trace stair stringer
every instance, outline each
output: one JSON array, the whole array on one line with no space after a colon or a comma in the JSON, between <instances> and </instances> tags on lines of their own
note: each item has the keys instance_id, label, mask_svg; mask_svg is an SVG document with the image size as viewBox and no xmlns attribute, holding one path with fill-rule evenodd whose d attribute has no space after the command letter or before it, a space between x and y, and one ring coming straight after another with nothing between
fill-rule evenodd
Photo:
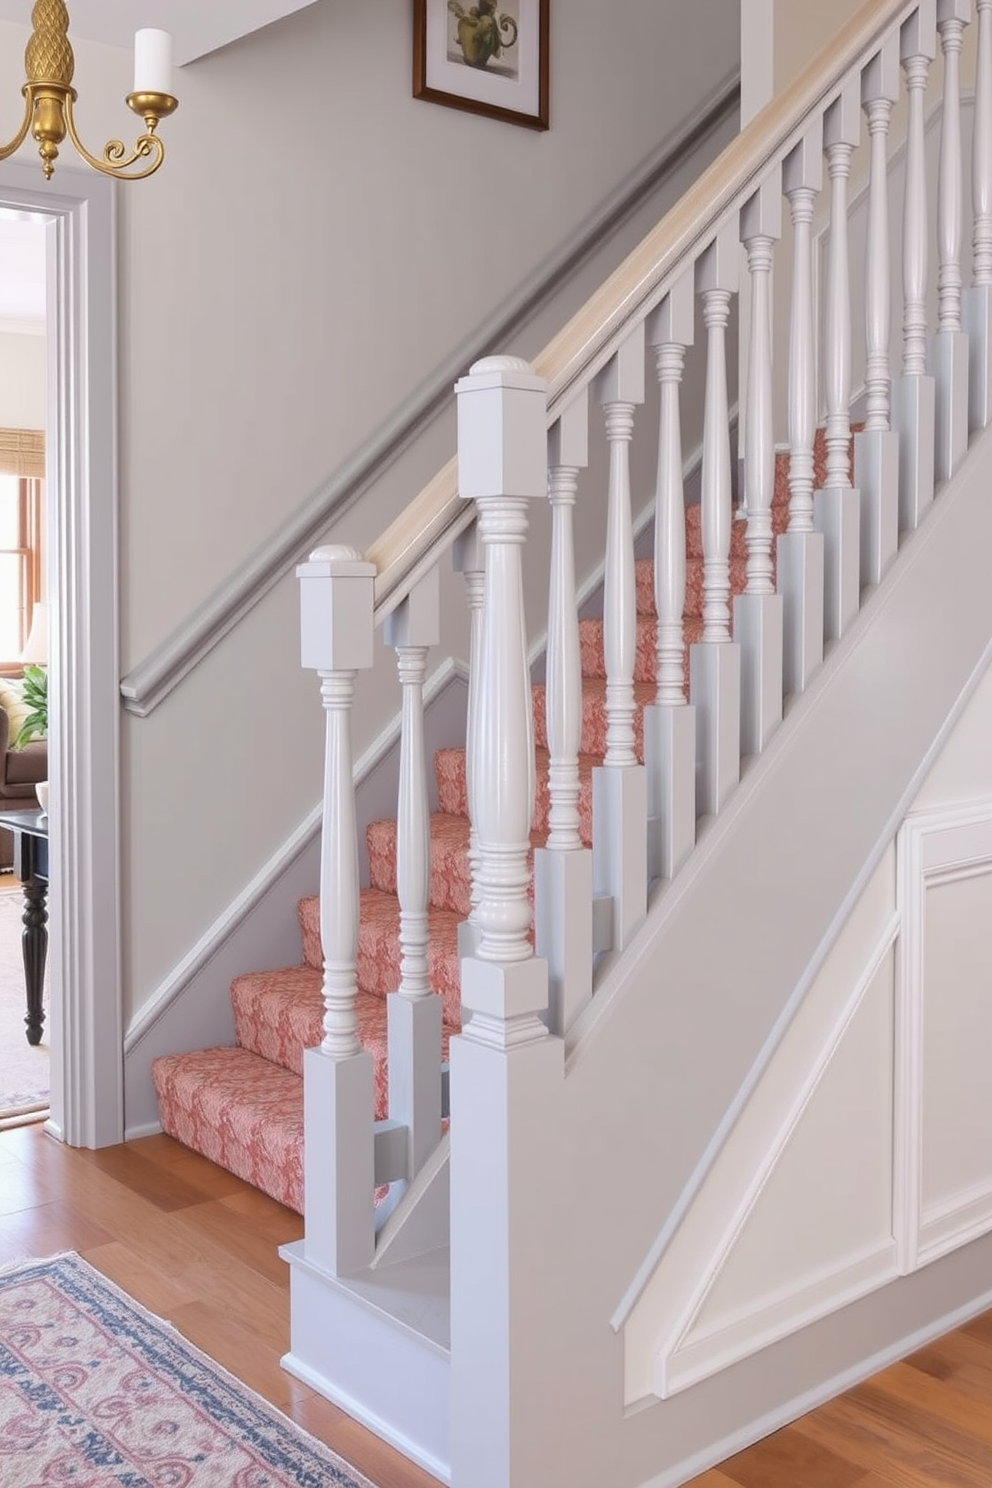
<instances>
[{"instance_id":1,"label":"stair stringer","mask_svg":"<svg viewBox=\"0 0 992 1488\"><path fill-rule=\"evenodd\" d=\"M675 882L660 888L627 954L604 971L598 992L568 1038L567 1074L547 1119L557 1134L555 1164L532 1220L534 1234L555 1235L553 1267L540 1298L531 1297L525 1364L541 1426L522 1433L521 1480L674 1484L822 1396L987 1292L992 1243L986 1239L845 1309L843 1328L830 1317L670 1399L622 1406L623 1345L620 1330L895 832L923 777L985 669L992 641L992 588L987 581L987 556L992 550L992 433L975 438L968 455L917 531L904 537L901 555L803 697L792 700L784 723L760 758L747 762L740 786L718 819L701 824L699 846Z\"/></svg>"}]
</instances>

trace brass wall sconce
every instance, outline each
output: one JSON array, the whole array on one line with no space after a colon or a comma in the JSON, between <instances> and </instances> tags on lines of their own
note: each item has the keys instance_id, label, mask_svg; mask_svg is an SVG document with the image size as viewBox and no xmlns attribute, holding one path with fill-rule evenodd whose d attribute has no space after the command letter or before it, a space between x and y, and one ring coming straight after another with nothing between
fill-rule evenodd
<instances>
[{"instance_id":1,"label":"brass wall sconce","mask_svg":"<svg viewBox=\"0 0 992 1488\"><path fill-rule=\"evenodd\" d=\"M60 147L67 135L80 155L92 168L118 179L137 180L151 175L162 163L166 151L156 131L158 122L178 108L178 100L171 92L171 39L166 32L152 29L140 30L135 35L135 90L126 96L127 105L144 120L146 132L138 138L130 155L121 140L111 140L105 145L101 159L91 154L81 142L75 128L72 107L78 95L73 87L74 55L68 38L69 16L64 0L36 0L32 10L32 33L25 50L25 114L18 133L9 144L0 147L0 160L6 159L21 146L29 132L37 143L46 179L51 179Z\"/></svg>"}]
</instances>

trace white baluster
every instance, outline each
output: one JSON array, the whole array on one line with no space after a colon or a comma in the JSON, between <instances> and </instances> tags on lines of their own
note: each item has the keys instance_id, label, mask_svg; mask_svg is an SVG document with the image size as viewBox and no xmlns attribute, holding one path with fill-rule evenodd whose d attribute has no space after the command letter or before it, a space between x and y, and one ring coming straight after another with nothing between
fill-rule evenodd
<instances>
[{"instance_id":1,"label":"white baluster","mask_svg":"<svg viewBox=\"0 0 992 1488\"><path fill-rule=\"evenodd\" d=\"M822 181L822 120L818 119L804 138L793 148L783 163L783 190L789 201L793 233L793 271L789 350L788 426L789 430L789 530L777 541L777 586L784 605L783 688L789 694L803 691L823 660L824 540L813 524L814 444L816 413L816 390L811 227L816 196Z\"/></svg>"},{"instance_id":2,"label":"white baluster","mask_svg":"<svg viewBox=\"0 0 992 1488\"><path fill-rule=\"evenodd\" d=\"M824 636L829 640L843 636L858 611L860 595L860 551L861 499L850 480L851 312L848 237L848 185L853 149L860 137L859 79L855 77L846 84L841 94L830 106L824 115L824 147L831 186L831 220L828 269L823 333L827 463L824 488L814 493L814 523L824 536L825 568L824 597Z\"/></svg>"},{"instance_id":3,"label":"white baluster","mask_svg":"<svg viewBox=\"0 0 992 1488\"><path fill-rule=\"evenodd\" d=\"M866 383L866 428L854 436L855 486L861 491L861 585L877 584L896 553L898 541L898 436L890 428L890 300L887 137L893 107L899 92L899 61L897 37L891 37L862 73L861 102L867 119L870 142L870 169L865 280Z\"/></svg>"},{"instance_id":4,"label":"white baluster","mask_svg":"<svg viewBox=\"0 0 992 1488\"><path fill-rule=\"evenodd\" d=\"M548 492L552 516L552 545L549 592L546 699L546 721L549 756L549 831L546 847L535 851L535 946L538 955L547 958L549 971L549 1029L563 1035L592 995L593 942L591 906L593 894L592 853L583 847L579 827L579 756L582 718L582 682L575 572L573 514L580 470L588 464L588 402L583 392L548 430Z\"/></svg>"},{"instance_id":5,"label":"white baluster","mask_svg":"<svg viewBox=\"0 0 992 1488\"><path fill-rule=\"evenodd\" d=\"M703 565L703 637L690 650L690 698L697 711L697 814L716 814L739 779L741 686L740 649L730 639L729 564L732 506L726 355L726 334L732 295L738 287L739 248L732 224L706 249L696 264L696 290L702 295L704 323L708 333L701 485Z\"/></svg>"},{"instance_id":6,"label":"white baluster","mask_svg":"<svg viewBox=\"0 0 992 1488\"><path fill-rule=\"evenodd\" d=\"M369 1264L373 1255L374 1113L372 1057L359 1043L355 1003L359 892L357 832L349 717L357 671L372 664L374 567L350 548L331 546L317 549L296 571L300 580L302 665L319 671L326 729L320 881L320 924L323 953L324 1036L320 1047L304 1051L305 1129L316 1137L305 1144L306 1250L308 1258L336 1274Z\"/></svg>"},{"instance_id":7,"label":"white baluster","mask_svg":"<svg viewBox=\"0 0 992 1488\"><path fill-rule=\"evenodd\" d=\"M528 855L534 792L533 716L523 608L522 549L528 524L526 501L547 491L546 386L519 358L495 357L479 361L457 385L459 493L476 500L485 567L485 591L482 611L476 725L471 766L477 840L477 951L462 963L462 1002L473 1018L464 1036L500 1046L542 1038L547 1031L539 1015L547 1006L547 964L531 955Z\"/></svg>"},{"instance_id":8,"label":"white baluster","mask_svg":"<svg viewBox=\"0 0 992 1488\"><path fill-rule=\"evenodd\" d=\"M548 967L542 958L530 955L526 866L533 791L531 691L523 622L521 558L529 501L547 493L547 388L523 361L497 356L477 363L457 385L459 493L476 501L485 568L474 787L478 818L478 953L462 962L463 1033L451 1041L450 1250L450 1347L459 1367L452 1375L450 1464L452 1482L480 1483L480 1462L487 1482L510 1481L512 1455L508 1424L515 1418L516 1386L534 1346L527 1301L534 1298L534 1215L540 1212L554 1153L564 1079L564 1040L548 1033Z\"/></svg>"},{"instance_id":9,"label":"white baluster","mask_svg":"<svg viewBox=\"0 0 992 1488\"><path fill-rule=\"evenodd\" d=\"M402 715L396 849L396 877L400 914L400 988L387 999L388 1032L389 1118L407 1129L407 1178L413 1178L438 1142L441 1122L441 998L433 992L428 975L428 914L430 871L430 831L423 695L428 651L439 640L439 586L437 569L433 567L386 620L383 639L396 650L398 672L402 690Z\"/></svg>"},{"instance_id":10,"label":"white baluster","mask_svg":"<svg viewBox=\"0 0 992 1488\"><path fill-rule=\"evenodd\" d=\"M657 705L686 706L684 666L684 616L686 596L686 531L680 403L679 393L684 371L686 346L694 342L692 280L686 278L674 289L651 318L649 329L653 339L660 394L658 457L656 481L653 584L657 623L656 655ZM689 310L678 325L673 325L681 311L676 295L688 297ZM690 339L684 343L670 339L675 328Z\"/></svg>"},{"instance_id":11,"label":"white baluster","mask_svg":"<svg viewBox=\"0 0 992 1488\"><path fill-rule=\"evenodd\" d=\"M610 455L603 619L604 653L606 676L607 745L604 764L619 767L636 764L634 717L636 712L633 683L636 639L636 598L630 486L629 454L635 407L644 401L644 337L643 326L632 334L596 379L596 397L604 412Z\"/></svg>"},{"instance_id":12,"label":"white baluster","mask_svg":"<svg viewBox=\"0 0 992 1488\"><path fill-rule=\"evenodd\" d=\"M973 214L972 247L972 286L965 292L963 300L963 323L969 338L969 432L983 429L992 419L992 0L977 0L978 30L972 151L972 192Z\"/></svg>"},{"instance_id":13,"label":"white baluster","mask_svg":"<svg viewBox=\"0 0 992 1488\"><path fill-rule=\"evenodd\" d=\"M644 324L633 331L594 381L595 398L604 411L610 459L603 611L603 629L606 682L607 747L603 766L593 770L593 872L595 896L613 901L611 948L621 951L646 912L647 880L647 798L643 767L636 762L634 672L636 641L636 595L629 464L629 452L635 406L644 401Z\"/></svg>"},{"instance_id":14,"label":"white baluster","mask_svg":"<svg viewBox=\"0 0 992 1488\"><path fill-rule=\"evenodd\" d=\"M644 711L644 746L648 798L649 868L651 878L672 878L695 844L696 812L695 792L696 710L686 702L684 687L684 615L686 591L686 541L680 394L686 347L694 341L694 292L692 278L688 273L678 281L647 322L647 335L655 354L660 393L659 439L655 504L654 588L657 617L657 693L655 703Z\"/></svg>"},{"instance_id":15,"label":"white baluster","mask_svg":"<svg viewBox=\"0 0 992 1488\"><path fill-rule=\"evenodd\" d=\"M781 235L781 172L776 168L741 210L740 236L747 250L751 290L750 331L748 361L745 496L747 512L747 591L734 599L734 635L741 649L741 749L744 754L759 754L782 718L783 688L783 599L774 590L772 551L772 503L775 467L772 404L772 365L770 287L774 243Z\"/></svg>"},{"instance_id":16,"label":"white baluster","mask_svg":"<svg viewBox=\"0 0 992 1488\"><path fill-rule=\"evenodd\" d=\"M575 574L573 515L580 469L588 463L588 431L586 396L580 396L549 430L549 473L548 492L552 515L552 547L549 592L546 700L546 724L549 755L549 825L548 847L559 852L580 849L578 756L581 738L582 708L582 679Z\"/></svg>"},{"instance_id":17,"label":"white baluster","mask_svg":"<svg viewBox=\"0 0 992 1488\"><path fill-rule=\"evenodd\" d=\"M965 454L968 441L968 339L962 328L961 309L962 287L961 254L963 179L960 108L960 60L964 29L970 20L971 0L938 0L937 22L944 58L944 89L938 181L937 237L938 241L938 328L930 347L930 367L935 383L935 478L949 479Z\"/></svg>"},{"instance_id":18,"label":"white baluster","mask_svg":"<svg viewBox=\"0 0 992 1488\"><path fill-rule=\"evenodd\" d=\"M922 0L917 10L902 24L900 35L900 57L906 81L908 110L903 227L903 344L902 373L892 384L892 423L899 435L900 530L914 529L933 497L935 445L935 384L926 371L927 331L926 297L927 277L927 197L924 146L924 98L930 64L936 51L935 0Z\"/></svg>"},{"instance_id":19,"label":"white baluster","mask_svg":"<svg viewBox=\"0 0 992 1488\"><path fill-rule=\"evenodd\" d=\"M469 850L468 854L470 874L470 905L469 918L458 925L458 950L461 957L475 955L478 939L476 931L475 912L478 900L477 857L473 780L474 742L477 734L478 682L480 667L482 629L481 624L483 600L485 589L483 553L476 520L456 539L453 548L453 567L463 574L469 618L469 672L467 694L465 762L466 802L470 824Z\"/></svg>"}]
</instances>

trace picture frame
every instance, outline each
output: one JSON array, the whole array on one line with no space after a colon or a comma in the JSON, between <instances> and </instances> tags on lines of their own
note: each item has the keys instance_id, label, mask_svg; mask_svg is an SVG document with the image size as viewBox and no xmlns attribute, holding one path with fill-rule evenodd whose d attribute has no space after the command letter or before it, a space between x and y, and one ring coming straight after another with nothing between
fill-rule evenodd
<instances>
[{"instance_id":1,"label":"picture frame","mask_svg":"<svg viewBox=\"0 0 992 1488\"><path fill-rule=\"evenodd\" d=\"M414 0L413 97L537 130L549 129L549 0L437 0Z\"/></svg>"}]
</instances>

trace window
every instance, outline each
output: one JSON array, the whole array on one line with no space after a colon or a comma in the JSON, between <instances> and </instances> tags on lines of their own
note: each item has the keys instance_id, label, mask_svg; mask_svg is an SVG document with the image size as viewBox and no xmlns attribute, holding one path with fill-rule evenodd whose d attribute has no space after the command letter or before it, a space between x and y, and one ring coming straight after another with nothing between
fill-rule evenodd
<instances>
[{"instance_id":1,"label":"window","mask_svg":"<svg viewBox=\"0 0 992 1488\"><path fill-rule=\"evenodd\" d=\"M15 666L29 630L33 605L41 596L43 492L43 435L35 431L0 430L0 670Z\"/></svg>"}]
</instances>

